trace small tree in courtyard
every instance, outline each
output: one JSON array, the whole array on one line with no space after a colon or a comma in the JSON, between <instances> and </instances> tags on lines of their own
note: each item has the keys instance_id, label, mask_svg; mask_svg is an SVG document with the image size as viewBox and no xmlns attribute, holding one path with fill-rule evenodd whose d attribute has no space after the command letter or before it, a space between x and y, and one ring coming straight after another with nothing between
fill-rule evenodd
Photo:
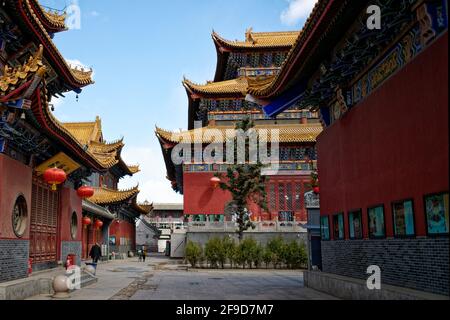
<instances>
[{"instance_id":1,"label":"small tree in courtyard","mask_svg":"<svg viewBox=\"0 0 450 320\"><path fill-rule=\"evenodd\" d=\"M246 135L245 140L245 149L240 151L245 152L245 164L238 164L238 149L237 137L234 141L235 147L235 163L228 168L226 174L215 174L221 181L219 185L222 190L230 191L232 198L233 212L236 217L236 222L238 226L237 232L239 236L239 241L243 240L243 233L250 228L255 228L255 225L251 222L249 214L248 203L253 202L267 212L266 190L265 185L266 178L260 174L264 165L258 159L257 163L250 163L250 153L249 142L250 138ZM248 118L236 124L236 130L241 130L247 132L254 127L254 123Z\"/></svg>"},{"instance_id":2,"label":"small tree in courtyard","mask_svg":"<svg viewBox=\"0 0 450 320\"><path fill-rule=\"evenodd\" d=\"M197 263L201 263L203 259L203 252L202 247L198 244L191 241L189 241L186 246L186 257L187 261L191 264L191 266L195 268L197 264Z\"/></svg>"}]
</instances>

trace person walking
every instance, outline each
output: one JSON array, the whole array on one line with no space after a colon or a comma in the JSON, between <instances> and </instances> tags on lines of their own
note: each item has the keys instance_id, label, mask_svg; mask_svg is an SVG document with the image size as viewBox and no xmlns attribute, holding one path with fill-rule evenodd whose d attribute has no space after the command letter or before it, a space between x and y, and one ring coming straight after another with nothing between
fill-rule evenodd
<instances>
[{"instance_id":1,"label":"person walking","mask_svg":"<svg viewBox=\"0 0 450 320\"><path fill-rule=\"evenodd\" d=\"M102 254L101 253L101 248L99 244L97 243L96 242L92 248L91 248L89 256L91 257L94 264L98 264L97 263Z\"/></svg>"},{"instance_id":2,"label":"person walking","mask_svg":"<svg viewBox=\"0 0 450 320\"><path fill-rule=\"evenodd\" d=\"M146 249L142 249L142 258L144 263L145 263L146 257L147 254Z\"/></svg>"}]
</instances>

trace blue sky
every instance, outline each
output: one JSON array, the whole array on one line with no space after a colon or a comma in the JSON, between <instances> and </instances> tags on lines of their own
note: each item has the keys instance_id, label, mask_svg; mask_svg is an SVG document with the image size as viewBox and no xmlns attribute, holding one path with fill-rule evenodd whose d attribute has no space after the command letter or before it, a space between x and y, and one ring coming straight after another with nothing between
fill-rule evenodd
<instances>
[{"instance_id":1,"label":"blue sky","mask_svg":"<svg viewBox=\"0 0 450 320\"><path fill-rule=\"evenodd\" d=\"M120 188L135 186L139 181L141 192L138 200L156 202L182 202L182 197L174 192L165 178L166 172L159 144L154 133L155 125L170 130L186 129L187 125L187 96L181 84L183 76L198 83L213 79L217 57L211 34L213 29L228 40L243 39L245 30L250 27L255 31L271 31L300 30L315 0L174 0L170 1L156 0L41 0L42 4L59 10L73 3L77 3L81 10L81 29L71 30L55 35L54 40L64 57L72 62L93 68L95 84L84 89L77 103L74 94L70 93L55 103L55 115L62 121L92 121L96 115L101 116L105 140L110 140L125 137L124 159L131 164L139 163L143 171L133 177L122 180Z\"/></svg>"}]
</instances>

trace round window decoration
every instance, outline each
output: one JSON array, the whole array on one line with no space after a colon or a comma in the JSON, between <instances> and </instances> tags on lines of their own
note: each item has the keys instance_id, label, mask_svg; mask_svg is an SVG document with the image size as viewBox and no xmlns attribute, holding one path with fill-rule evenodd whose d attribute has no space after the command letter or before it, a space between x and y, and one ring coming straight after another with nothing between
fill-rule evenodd
<instances>
[{"instance_id":1,"label":"round window decoration","mask_svg":"<svg viewBox=\"0 0 450 320\"><path fill-rule=\"evenodd\" d=\"M76 212L73 212L71 219L71 229L70 227L71 235L71 236L74 241L77 237L78 227L78 218Z\"/></svg>"},{"instance_id":2,"label":"round window decoration","mask_svg":"<svg viewBox=\"0 0 450 320\"><path fill-rule=\"evenodd\" d=\"M28 220L27 206L25 198L22 195L17 198L15 203L14 206L12 214L12 222L14 233L15 233L17 237L22 237L26 231Z\"/></svg>"}]
</instances>

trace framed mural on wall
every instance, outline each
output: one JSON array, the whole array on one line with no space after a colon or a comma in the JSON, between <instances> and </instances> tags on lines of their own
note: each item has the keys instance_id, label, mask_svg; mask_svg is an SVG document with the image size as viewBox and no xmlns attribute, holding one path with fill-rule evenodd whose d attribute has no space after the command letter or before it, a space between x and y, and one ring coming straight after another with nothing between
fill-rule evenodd
<instances>
[{"instance_id":1,"label":"framed mural on wall","mask_svg":"<svg viewBox=\"0 0 450 320\"><path fill-rule=\"evenodd\" d=\"M380 206L373 207L368 209L369 234L370 239L371 238L384 238L386 235L385 229L384 206L382 205Z\"/></svg>"},{"instance_id":2,"label":"framed mural on wall","mask_svg":"<svg viewBox=\"0 0 450 320\"><path fill-rule=\"evenodd\" d=\"M393 218L394 234L397 237L411 237L415 235L415 231L413 201L411 200L402 201L394 202L392 205Z\"/></svg>"},{"instance_id":3,"label":"framed mural on wall","mask_svg":"<svg viewBox=\"0 0 450 320\"><path fill-rule=\"evenodd\" d=\"M449 235L449 193L439 193L425 196L424 200L425 214L426 212L427 229L428 235Z\"/></svg>"},{"instance_id":4,"label":"framed mural on wall","mask_svg":"<svg viewBox=\"0 0 450 320\"><path fill-rule=\"evenodd\" d=\"M330 240L329 224L329 220L328 216L323 216L320 218L321 232L321 236L322 240Z\"/></svg>"},{"instance_id":5,"label":"framed mural on wall","mask_svg":"<svg viewBox=\"0 0 450 320\"><path fill-rule=\"evenodd\" d=\"M356 210L354 211L350 211L348 215L349 225L349 235L350 239L361 239L363 238L362 215L362 210Z\"/></svg>"},{"instance_id":6,"label":"framed mural on wall","mask_svg":"<svg viewBox=\"0 0 450 320\"><path fill-rule=\"evenodd\" d=\"M340 213L333 216L333 236L334 240L343 240L344 238L344 217L343 213Z\"/></svg>"}]
</instances>

